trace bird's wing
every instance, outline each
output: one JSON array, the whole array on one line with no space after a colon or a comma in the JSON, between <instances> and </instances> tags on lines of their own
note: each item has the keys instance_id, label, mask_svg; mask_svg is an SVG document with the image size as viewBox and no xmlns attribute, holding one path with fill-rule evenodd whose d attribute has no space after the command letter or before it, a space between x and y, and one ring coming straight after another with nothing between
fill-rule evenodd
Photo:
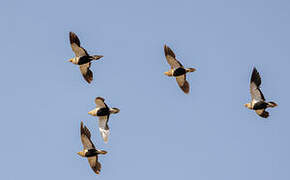
<instances>
[{"instance_id":1,"label":"bird's wing","mask_svg":"<svg viewBox=\"0 0 290 180\"><path fill-rule=\"evenodd\" d=\"M259 87L260 87L261 83L261 78L258 71L254 68L252 73L250 85L250 91L252 99L253 100L257 102L261 101L265 101L265 100L264 96Z\"/></svg>"},{"instance_id":2,"label":"bird's wing","mask_svg":"<svg viewBox=\"0 0 290 180\"><path fill-rule=\"evenodd\" d=\"M88 54L85 49L80 46L80 41L76 34L72 32L69 33L70 37L70 42L72 49L75 54L75 55L80 57L83 56L87 56Z\"/></svg>"},{"instance_id":3,"label":"bird's wing","mask_svg":"<svg viewBox=\"0 0 290 180\"><path fill-rule=\"evenodd\" d=\"M187 93L185 94L189 93L190 86L189 85L188 81L186 80L186 76L185 74L181 76L177 76L176 79L177 82L179 86L184 92L185 93Z\"/></svg>"},{"instance_id":4,"label":"bird's wing","mask_svg":"<svg viewBox=\"0 0 290 180\"><path fill-rule=\"evenodd\" d=\"M109 118L109 114L108 116L99 116L99 129L102 137L104 141L104 142L108 142L109 132L110 134L109 129L108 122Z\"/></svg>"},{"instance_id":5,"label":"bird's wing","mask_svg":"<svg viewBox=\"0 0 290 180\"><path fill-rule=\"evenodd\" d=\"M85 80L89 83L91 83L91 82L93 79L93 74L91 70L89 69L91 64L90 62L82 65L80 65L80 70Z\"/></svg>"},{"instance_id":6,"label":"bird's wing","mask_svg":"<svg viewBox=\"0 0 290 180\"><path fill-rule=\"evenodd\" d=\"M269 116L269 112L265 111L265 109L258 109L260 110L255 110L256 113L260 116L264 118L270 117Z\"/></svg>"},{"instance_id":7,"label":"bird's wing","mask_svg":"<svg viewBox=\"0 0 290 180\"><path fill-rule=\"evenodd\" d=\"M164 48L165 56L168 63L171 67L171 68L175 69L181 67L183 67L181 63L175 58L175 54L174 53L169 47L165 45Z\"/></svg>"},{"instance_id":8,"label":"bird's wing","mask_svg":"<svg viewBox=\"0 0 290 180\"><path fill-rule=\"evenodd\" d=\"M104 108L108 106L104 103L105 99L101 97L97 97L96 99L95 97L95 102L97 107L102 108Z\"/></svg>"},{"instance_id":9,"label":"bird's wing","mask_svg":"<svg viewBox=\"0 0 290 180\"><path fill-rule=\"evenodd\" d=\"M86 126L83 125L83 122L81 122L81 130L80 128L81 135L81 139L84 149L88 149L87 150L91 149L95 149L95 147L90 138L91 138L91 134L89 130Z\"/></svg>"},{"instance_id":10,"label":"bird's wing","mask_svg":"<svg viewBox=\"0 0 290 180\"><path fill-rule=\"evenodd\" d=\"M100 173L101 169L101 165L98 161L98 156L91 156L93 157L89 157L87 158L90 165L90 166L95 173L98 174Z\"/></svg>"}]
</instances>

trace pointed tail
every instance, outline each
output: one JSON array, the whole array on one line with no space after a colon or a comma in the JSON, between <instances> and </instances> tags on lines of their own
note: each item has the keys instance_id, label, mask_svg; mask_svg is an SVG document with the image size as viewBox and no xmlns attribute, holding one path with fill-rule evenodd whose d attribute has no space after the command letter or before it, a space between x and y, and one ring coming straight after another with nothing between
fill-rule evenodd
<instances>
[{"instance_id":1,"label":"pointed tail","mask_svg":"<svg viewBox=\"0 0 290 180\"><path fill-rule=\"evenodd\" d=\"M107 151L102 150L98 150L99 154L107 154Z\"/></svg>"},{"instance_id":2,"label":"pointed tail","mask_svg":"<svg viewBox=\"0 0 290 180\"><path fill-rule=\"evenodd\" d=\"M188 68L187 67L186 72L193 72L197 70L194 68Z\"/></svg>"},{"instance_id":3,"label":"pointed tail","mask_svg":"<svg viewBox=\"0 0 290 180\"><path fill-rule=\"evenodd\" d=\"M278 106L276 103L271 101L272 102L268 102L267 105L267 107L271 107L272 108Z\"/></svg>"},{"instance_id":4,"label":"pointed tail","mask_svg":"<svg viewBox=\"0 0 290 180\"><path fill-rule=\"evenodd\" d=\"M103 57L102 55L95 55L91 56L92 60L97 60Z\"/></svg>"},{"instance_id":5,"label":"pointed tail","mask_svg":"<svg viewBox=\"0 0 290 180\"><path fill-rule=\"evenodd\" d=\"M110 111L110 113L116 114L117 113L121 110L117 108L111 108Z\"/></svg>"}]
</instances>

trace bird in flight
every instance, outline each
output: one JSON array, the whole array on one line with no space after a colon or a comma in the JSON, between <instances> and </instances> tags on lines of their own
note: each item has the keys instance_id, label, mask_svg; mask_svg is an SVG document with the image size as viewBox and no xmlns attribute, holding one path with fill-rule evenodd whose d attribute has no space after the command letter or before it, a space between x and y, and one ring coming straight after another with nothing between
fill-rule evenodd
<instances>
[{"instance_id":1,"label":"bird in flight","mask_svg":"<svg viewBox=\"0 0 290 180\"><path fill-rule=\"evenodd\" d=\"M194 68L184 68L182 64L177 60L173 51L166 45L164 45L164 50L166 59L171 68L170 70L164 73L166 75L170 77L175 77L178 84L184 93L189 93L189 91L190 87L188 82L186 79L186 73L196 71L196 69Z\"/></svg>"},{"instance_id":2,"label":"bird in flight","mask_svg":"<svg viewBox=\"0 0 290 180\"><path fill-rule=\"evenodd\" d=\"M105 99L101 97L96 97L95 100L96 108L95 108L87 113L93 116L97 116L99 119L99 123L98 121L99 127L99 129L101 133L101 135L105 143L106 142L107 144L108 140L109 132L109 128L108 123L110 114L115 114L119 112L120 110L117 108L109 108L104 101L105 101Z\"/></svg>"},{"instance_id":3,"label":"bird in flight","mask_svg":"<svg viewBox=\"0 0 290 180\"><path fill-rule=\"evenodd\" d=\"M270 117L269 116L269 112L266 111L266 108L272 108L277 106L278 105L274 102L270 101L271 102L266 102L265 98L261 90L260 91L261 79L259 73L255 67L254 66L253 71L251 76L250 85L250 89L251 99L252 99L250 103L245 104L245 107L249 108L247 109L255 110L256 113L260 116L264 118Z\"/></svg>"},{"instance_id":4,"label":"bird in flight","mask_svg":"<svg viewBox=\"0 0 290 180\"><path fill-rule=\"evenodd\" d=\"M75 53L75 57L68 60L74 64L79 65L80 69L81 72L85 80L89 83L93 80L93 74L91 70L90 71L91 61L96 60L98 60L104 56L100 55L89 55L85 49L80 45L80 41L76 34L72 32L70 32L69 35L71 47L74 53Z\"/></svg>"},{"instance_id":5,"label":"bird in flight","mask_svg":"<svg viewBox=\"0 0 290 180\"><path fill-rule=\"evenodd\" d=\"M101 165L98 161L98 155L101 154L106 154L107 152L103 150L100 150L96 149L90 138L91 138L91 134L89 130L86 126L83 125L83 122L81 122L80 133L81 131L81 139L83 146L83 150L77 153L79 155L87 158L91 168L97 174L99 174L101 170Z\"/></svg>"}]
</instances>

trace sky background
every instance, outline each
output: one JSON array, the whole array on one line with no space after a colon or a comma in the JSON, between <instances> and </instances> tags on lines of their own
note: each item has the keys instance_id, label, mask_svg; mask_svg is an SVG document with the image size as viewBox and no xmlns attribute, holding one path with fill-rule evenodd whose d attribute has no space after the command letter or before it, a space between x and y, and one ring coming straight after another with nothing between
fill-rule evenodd
<instances>
[{"instance_id":1,"label":"sky background","mask_svg":"<svg viewBox=\"0 0 290 180\"><path fill-rule=\"evenodd\" d=\"M1 111L0 152L0 179L11 180L27 179L32 180L71 179L133 180L164 179L171 180L182 179L215 180L290 180L290 124L289 113L290 20L290 2L286 0L197 0L193 1L147 0L98 1L54 0L49 1L29 0L21 0L1 1L0 11L1 63L0 79L1 83L0 104ZM249 86L250 75L255 65L262 76L262 90L266 99L276 101L279 106L271 110L269 119L262 119L253 112L245 108L244 104L250 101ZM93 63L91 68L94 73L94 81L88 85L80 74L78 67L66 61L74 56L69 43L69 31L75 32L89 53L104 55L101 60ZM170 68L165 59L163 49L164 44L170 46L185 67L193 67L198 70L187 77L192 88L187 96L180 90L174 79L162 74ZM75 154L82 149L79 129L82 120L92 132L92 139L97 148L107 150L108 154L98 157L103 167L100 175L93 174L86 159ZM120 108L120 113L112 115L109 122L111 133L108 144L103 143L97 125L97 118L91 116L86 113L95 107L94 100L98 95L104 97L108 106Z\"/></svg>"}]
</instances>

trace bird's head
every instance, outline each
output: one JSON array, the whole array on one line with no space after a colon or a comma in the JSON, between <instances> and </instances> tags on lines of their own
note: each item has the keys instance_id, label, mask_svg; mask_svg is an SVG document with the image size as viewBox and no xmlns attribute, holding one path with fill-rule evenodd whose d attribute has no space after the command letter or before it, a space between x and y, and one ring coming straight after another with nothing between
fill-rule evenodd
<instances>
[{"instance_id":1,"label":"bird's head","mask_svg":"<svg viewBox=\"0 0 290 180\"><path fill-rule=\"evenodd\" d=\"M243 105L249 109L252 109L251 103L247 103Z\"/></svg>"},{"instance_id":2,"label":"bird's head","mask_svg":"<svg viewBox=\"0 0 290 180\"><path fill-rule=\"evenodd\" d=\"M93 116L96 116L97 114L97 113L96 109L94 109L90 111L87 113Z\"/></svg>"},{"instance_id":3,"label":"bird's head","mask_svg":"<svg viewBox=\"0 0 290 180\"><path fill-rule=\"evenodd\" d=\"M83 151L81 151L77 153L79 155L83 157L85 157L85 152Z\"/></svg>"},{"instance_id":4,"label":"bird's head","mask_svg":"<svg viewBox=\"0 0 290 180\"><path fill-rule=\"evenodd\" d=\"M172 76L173 75L172 71L168 71L163 73L168 76Z\"/></svg>"},{"instance_id":5,"label":"bird's head","mask_svg":"<svg viewBox=\"0 0 290 180\"><path fill-rule=\"evenodd\" d=\"M67 61L73 63L74 59L75 58L72 58Z\"/></svg>"}]
</instances>

